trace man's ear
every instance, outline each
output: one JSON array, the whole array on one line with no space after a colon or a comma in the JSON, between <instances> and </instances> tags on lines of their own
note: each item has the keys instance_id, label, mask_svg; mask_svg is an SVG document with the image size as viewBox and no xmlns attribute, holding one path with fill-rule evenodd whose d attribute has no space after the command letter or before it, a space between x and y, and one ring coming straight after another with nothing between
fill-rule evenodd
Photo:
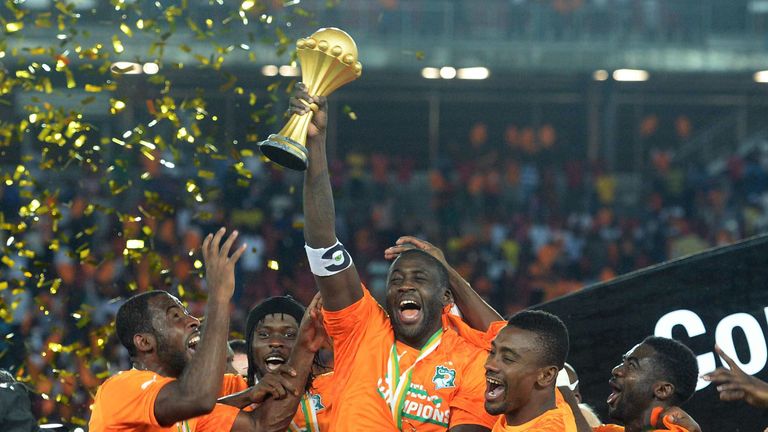
<instances>
[{"instance_id":1,"label":"man's ear","mask_svg":"<svg viewBox=\"0 0 768 432\"><path fill-rule=\"evenodd\" d=\"M542 387L547 387L556 382L557 377L559 370L555 365L540 368L539 373L537 377L537 384Z\"/></svg>"},{"instance_id":2,"label":"man's ear","mask_svg":"<svg viewBox=\"0 0 768 432\"><path fill-rule=\"evenodd\" d=\"M653 389L655 398L662 401L666 401L672 399L675 393L675 388L673 384L669 382L665 381L658 381L653 384Z\"/></svg>"},{"instance_id":3,"label":"man's ear","mask_svg":"<svg viewBox=\"0 0 768 432\"><path fill-rule=\"evenodd\" d=\"M133 343L136 348L137 352L142 353L147 353L156 350L157 340L154 334L148 333L138 333L133 336Z\"/></svg>"},{"instance_id":4,"label":"man's ear","mask_svg":"<svg viewBox=\"0 0 768 432\"><path fill-rule=\"evenodd\" d=\"M454 303L453 295L451 290L448 288L444 290L443 299L443 305Z\"/></svg>"}]
</instances>

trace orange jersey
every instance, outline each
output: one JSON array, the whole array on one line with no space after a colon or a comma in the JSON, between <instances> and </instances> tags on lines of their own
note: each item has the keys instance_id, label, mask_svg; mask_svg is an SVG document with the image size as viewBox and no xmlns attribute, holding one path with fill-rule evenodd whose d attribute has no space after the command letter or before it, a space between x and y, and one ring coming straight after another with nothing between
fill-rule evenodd
<instances>
[{"instance_id":1,"label":"orange jersey","mask_svg":"<svg viewBox=\"0 0 768 432\"><path fill-rule=\"evenodd\" d=\"M461 317L445 310L443 314L443 323L444 327L451 327L463 338L474 345L490 352L491 344L501 330L507 325L507 321L496 321L490 324L488 329L484 332L473 328L466 323Z\"/></svg>"},{"instance_id":2,"label":"orange jersey","mask_svg":"<svg viewBox=\"0 0 768 432\"><path fill-rule=\"evenodd\" d=\"M229 431L240 409L218 403L212 412L206 415L179 422L169 427L161 427L155 418L154 409L155 400L163 386L175 380L175 378L163 377L153 372L134 370L124 371L106 380L97 391L89 424L89 432L212 432Z\"/></svg>"},{"instance_id":3,"label":"orange jersey","mask_svg":"<svg viewBox=\"0 0 768 432\"><path fill-rule=\"evenodd\" d=\"M289 429L292 432L309 432L330 431L331 410L334 398L334 373L330 372L318 376L314 378L311 389L305 394L300 403L297 412Z\"/></svg>"},{"instance_id":4,"label":"orange jersey","mask_svg":"<svg viewBox=\"0 0 768 432\"><path fill-rule=\"evenodd\" d=\"M224 374L223 379L222 388L220 392L219 397L223 397L240 392L248 388L247 382L241 375L229 374Z\"/></svg>"},{"instance_id":5,"label":"orange jersey","mask_svg":"<svg viewBox=\"0 0 768 432\"><path fill-rule=\"evenodd\" d=\"M492 432L577 432L576 423L571 408L563 398L559 390L556 390L556 408L547 411L535 418L521 425L514 426L506 424L506 417L502 414L494 426Z\"/></svg>"},{"instance_id":6,"label":"orange jersey","mask_svg":"<svg viewBox=\"0 0 768 432\"><path fill-rule=\"evenodd\" d=\"M420 361L416 362L421 352L397 341L394 347L397 355L399 371L407 371L413 364L410 385L402 385L400 394L387 370L392 370L394 334L389 317L363 286L364 295L362 299L340 311L323 311L325 326L334 343L336 397L331 415L330 430L375 430L379 431L398 430L394 415L401 417L403 431L444 431L451 427L463 424L477 424L491 429L497 418L486 413L484 408L485 376L484 363L488 352L460 337L453 328L444 326L442 335L432 351ZM393 414L390 403L403 408Z\"/></svg>"}]
</instances>

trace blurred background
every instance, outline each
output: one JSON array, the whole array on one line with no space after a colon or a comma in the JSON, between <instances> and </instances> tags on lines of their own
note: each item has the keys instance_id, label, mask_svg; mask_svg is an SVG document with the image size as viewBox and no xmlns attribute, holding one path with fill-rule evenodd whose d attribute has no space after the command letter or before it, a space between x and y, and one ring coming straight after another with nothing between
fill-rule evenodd
<instances>
[{"instance_id":1,"label":"blurred background","mask_svg":"<svg viewBox=\"0 0 768 432\"><path fill-rule=\"evenodd\" d=\"M289 293L306 304L316 290L302 251L301 174L264 161L255 144L281 128L290 90L301 74L294 53L295 40L325 26L341 27L356 40L364 75L330 96L328 140L340 240L350 249L364 280L377 297L383 294L387 267L382 251L402 235L417 235L441 246L448 259L498 311L507 314L647 266L768 231L768 0L381 0L275 1L17 0L0 6L0 246L0 364L35 391L34 410L43 418L85 428L92 394L109 373L129 367L127 355L113 337L111 321L123 298L147 289L165 289L185 300L193 313L202 314L204 293L198 248L203 236L223 225L239 231L251 248L239 265L233 312L233 337L243 330L247 309L267 296Z\"/></svg>"}]
</instances>

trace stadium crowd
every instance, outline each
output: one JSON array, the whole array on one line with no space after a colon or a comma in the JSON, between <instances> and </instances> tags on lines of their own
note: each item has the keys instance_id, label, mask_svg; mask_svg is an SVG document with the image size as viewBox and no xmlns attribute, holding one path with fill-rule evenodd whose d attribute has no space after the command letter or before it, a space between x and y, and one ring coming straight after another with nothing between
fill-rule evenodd
<instances>
[{"instance_id":1,"label":"stadium crowd","mask_svg":"<svg viewBox=\"0 0 768 432\"><path fill-rule=\"evenodd\" d=\"M554 157L558 145L556 131L545 125L534 132L506 137L507 146L497 145L474 125L466 141L476 156L470 160L448 153L427 172L418 171L406 161L391 156L351 154L330 162L336 206L336 234L355 258L358 272L375 298L385 301L390 263L383 254L404 232L435 241L444 252L447 260L497 310L506 315L532 305L636 269L764 232L768 225L768 165L762 152L730 158L723 172L708 172L702 167L676 165L670 152L659 151L651 155L652 169L638 202L631 206L621 200L617 175L599 163L579 159L563 160ZM69 242L50 249L52 238L44 224L25 235L24 240L46 266L49 279L62 278L57 293L31 295L31 290L2 291L6 304L15 304L11 319L2 324L6 337L2 365L13 370L23 363L37 393L58 396L35 399L36 410L49 419L86 418L96 388L108 374L130 367L127 353L107 330L124 298L152 288L166 290L185 299L193 316L204 315L204 298L186 295L200 290L199 256L188 253L199 248L204 235L223 225L240 230L239 240L250 248L240 261L233 298L231 330L243 337L248 308L266 297L288 294L308 305L317 289L305 257L296 251L303 248L305 223L300 192L302 175L252 158L248 164L254 179L246 186L237 185L235 172L223 166L207 186L220 189L217 198L193 208L178 198L183 182L176 172L148 159L142 162L154 179L148 183L149 195L135 190L117 200L103 192L98 178L81 179L79 189L70 184L58 198L65 206L58 228ZM173 216L162 219L119 219L92 212L92 205L111 201L117 210L170 204ZM137 261L124 259L125 238L115 238L114 232L138 233L142 226L151 228L154 252ZM0 202L2 209L18 209L22 200L15 188L0 185ZM92 259L82 262L71 255L87 246ZM5 213L6 221L13 222L19 215ZM212 217L204 220L197 216L207 211Z\"/></svg>"}]
</instances>

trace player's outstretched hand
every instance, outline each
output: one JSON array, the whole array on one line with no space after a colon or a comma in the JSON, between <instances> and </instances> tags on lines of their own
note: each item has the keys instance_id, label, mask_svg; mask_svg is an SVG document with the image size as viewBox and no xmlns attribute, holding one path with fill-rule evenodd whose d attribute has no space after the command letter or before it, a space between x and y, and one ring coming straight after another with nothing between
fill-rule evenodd
<instances>
[{"instance_id":1,"label":"player's outstretched hand","mask_svg":"<svg viewBox=\"0 0 768 432\"><path fill-rule=\"evenodd\" d=\"M323 324L322 309L322 295L318 292L310 303L306 310L305 314L300 325L298 342L309 351L316 352L322 348L330 345L330 339L326 332Z\"/></svg>"},{"instance_id":2,"label":"player's outstretched hand","mask_svg":"<svg viewBox=\"0 0 768 432\"><path fill-rule=\"evenodd\" d=\"M749 375L742 371L739 367L730 357L725 354L719 346L715 345L715 351L727 364L729 368L719 368L712 372L704 375L703 379L715 383L721 399L725 401L743 400L751 405L762 408L768 408L768 383Z\"/></svg>"},{"instance_id":3,"label":"player's outstretched hand","mask_svg":"<svg viewBox=\"0 0 768 432\"><path fill-rule=\"evenodd\" d=\"M205 264L207 285L209 292L209 297L220 301L229 302L234 292L235 272L234 273L235 265L246 249L245 243L230 256L229 255L230 250L238 234L238 231L233 231L222 245L221 240L227 230L223 226L214 234L208 234L204 240L202 246L202 251Z\"/></svg>"}]
</instances>

